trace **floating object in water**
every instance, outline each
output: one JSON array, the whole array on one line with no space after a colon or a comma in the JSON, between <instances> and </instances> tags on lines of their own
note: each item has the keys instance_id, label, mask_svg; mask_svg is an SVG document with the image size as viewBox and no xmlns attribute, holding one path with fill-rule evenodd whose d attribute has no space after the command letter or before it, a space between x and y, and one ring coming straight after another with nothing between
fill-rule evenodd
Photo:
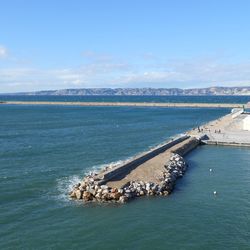
<instances>
[{"instance_id":1,"label":"floating object in water","mask_svg":"<svg viewBox=\"0 0 250 250\"><path fill-rule=\"evenodd\" d=\"M212 192L215 194L213 195L217 195L217 191Z\"/></svg>"},{"instance_id":2,"label":"floating object in water","mask_svg":"<svg viewBox=\"0 0 250 250\"><path fill-rule=\"evenodd\" d=\"M213 171L210 167L209 171L212 172Z\"/></svg>"}]
</instances>

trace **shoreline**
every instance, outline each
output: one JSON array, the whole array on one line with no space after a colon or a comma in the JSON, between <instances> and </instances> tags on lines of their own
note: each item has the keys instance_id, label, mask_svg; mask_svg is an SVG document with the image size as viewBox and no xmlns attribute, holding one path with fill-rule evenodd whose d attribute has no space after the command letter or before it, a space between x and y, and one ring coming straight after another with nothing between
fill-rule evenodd
<instances>
[{"instance_id":1,"label":"shoreline","mask_svg":"<svg viewBox=\"0 0 250 250\"><path fill-rule=\"evenodd\" d=\"M114 106L121 107L178 107L183 108L187 107L194 108L242 108L243 104L233 103L168 103L162 103L140 102L60 102L40 101L0 101L0 105L48 105L69 106L76 106L93 107L98 106L107 107L116 107Z\"/></svg>"}]
</instances>

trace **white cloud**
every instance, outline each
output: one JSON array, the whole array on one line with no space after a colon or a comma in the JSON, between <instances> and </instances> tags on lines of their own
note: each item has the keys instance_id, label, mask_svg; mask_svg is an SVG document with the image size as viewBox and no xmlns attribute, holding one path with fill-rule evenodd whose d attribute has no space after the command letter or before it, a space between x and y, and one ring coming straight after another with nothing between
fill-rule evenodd
<instances>
[{"instance_id":1,"label":"white cloud","mask_svg":"<svg viewBox=\"0 0 250 250\"><path fill-rule=\"evenodd\" d=\"M171 87L204 87L214 85L219 85L223 86L232 85L238 86L242 85L246 85L250 86L250 62L236 63L224 63L219 61L215 59L211 60L195 59L195 60L172 62L164 64L155 65L154 67L150 66L144 70L140 72L129 73L123 77L120 77L119 82L130 85L132 84L136 85L137 84L146 86Z\"/></svg>"},{"instance_id":2,"label":"white cloud","mask_svg":"<svg viewBox=\"0 0 250 250\"><path fill-rule=\"evenodd\" d=\"M182 88L197 87L220 86L250 86L250 62L230 63L224 61L219 58L207 58L173 61L163 63L164 59L155 60L152 64L143 61L137 62L130 60L132 62L127 62L123 60L93 60L89 62L85 62L81 67L75 68L40 69L20 67L22 68L0 68L0 92L7 92L30 91L46 89L78 88L101 87L178 87Z\"/></svg>"},{"instance_id":3,"label":"white cloud","mask_svg":"<svg viewBox=\"0 0 250 250\"><path fill-rule=\"evenodd\" d=\"M0 60L2 58L6 58L8 53L7 48L3 47L5 46L0 45Z\"/></svg>"}]
</instances>

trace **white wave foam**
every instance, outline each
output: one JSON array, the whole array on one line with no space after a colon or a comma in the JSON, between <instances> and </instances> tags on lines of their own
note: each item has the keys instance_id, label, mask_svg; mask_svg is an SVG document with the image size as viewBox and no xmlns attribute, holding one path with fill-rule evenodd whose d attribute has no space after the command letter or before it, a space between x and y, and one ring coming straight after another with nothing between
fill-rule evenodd
<instances>
[{"instance_id":1,"label":"white wave foam","mask_svg":"<svg viewBox=\"0 0 250 250\"><path fill-rule=\"evenodd\" d=\"M57 180L57 190L59 194L56 195L57 199L59 199L61 201L69 201L68 194L73 188L77 183L81 182L82 178L82 177L75 175L74 176L66 177L62 178Z\"/></svg>"},{"instance_id":2,"label":"white wave foam","mask_svg":"<svg viewBox=\"0 0 250 250\"><path fill-rule=\"evenodd\" d=\"M124 160L121 160L117 161L104 164L96 165L95 165L91 167L86 169L84 175L89 175L95 173L93 174L100 172L102 170L107 169L111 169L119 165L124 164L132 159L132 157L130 157Z\"/></svg>"}]
</instances>

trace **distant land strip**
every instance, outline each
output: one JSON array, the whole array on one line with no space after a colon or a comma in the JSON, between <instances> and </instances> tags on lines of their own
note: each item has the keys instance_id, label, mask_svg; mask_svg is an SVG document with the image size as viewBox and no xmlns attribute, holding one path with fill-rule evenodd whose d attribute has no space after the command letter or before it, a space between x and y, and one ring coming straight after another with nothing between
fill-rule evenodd
<instances>
[{"instance_id":1,"label":"distant land strip","mask_svg":"<svg viewBox=\"0 0 250 250\"><path fill-rule=\"evenodd\" d=\"M74 106L118 106L139 107L184 107L203 108L240 108L244 105L242 104L226 103L169 103L171 102L166 103L136 102L65 102L33 101L0 101L0 104L5 105L3 104L14 105L53 105Z\"/></svg>"},{"instance_id":2,"label":"distant land strip","mask_svg":"<svg viewBox=\"0 0 250 250\"><path fill-rule=\"evenodd\" d=\"M74 95L81 96L177 96L181 95L188 96L200 96L200 95L204 96L209 95L207 96L222 95L222 96L229 95L233 95L246 96L250 95L250 86L234 87L219 87L213 86L215 87L201 88L182 89L178 88L90 88L70 89L48 90L30 92L8 93L3 94L6 95L36 95L65 96L63 95L70 96Z\"/></svg>"}]
</instances>

